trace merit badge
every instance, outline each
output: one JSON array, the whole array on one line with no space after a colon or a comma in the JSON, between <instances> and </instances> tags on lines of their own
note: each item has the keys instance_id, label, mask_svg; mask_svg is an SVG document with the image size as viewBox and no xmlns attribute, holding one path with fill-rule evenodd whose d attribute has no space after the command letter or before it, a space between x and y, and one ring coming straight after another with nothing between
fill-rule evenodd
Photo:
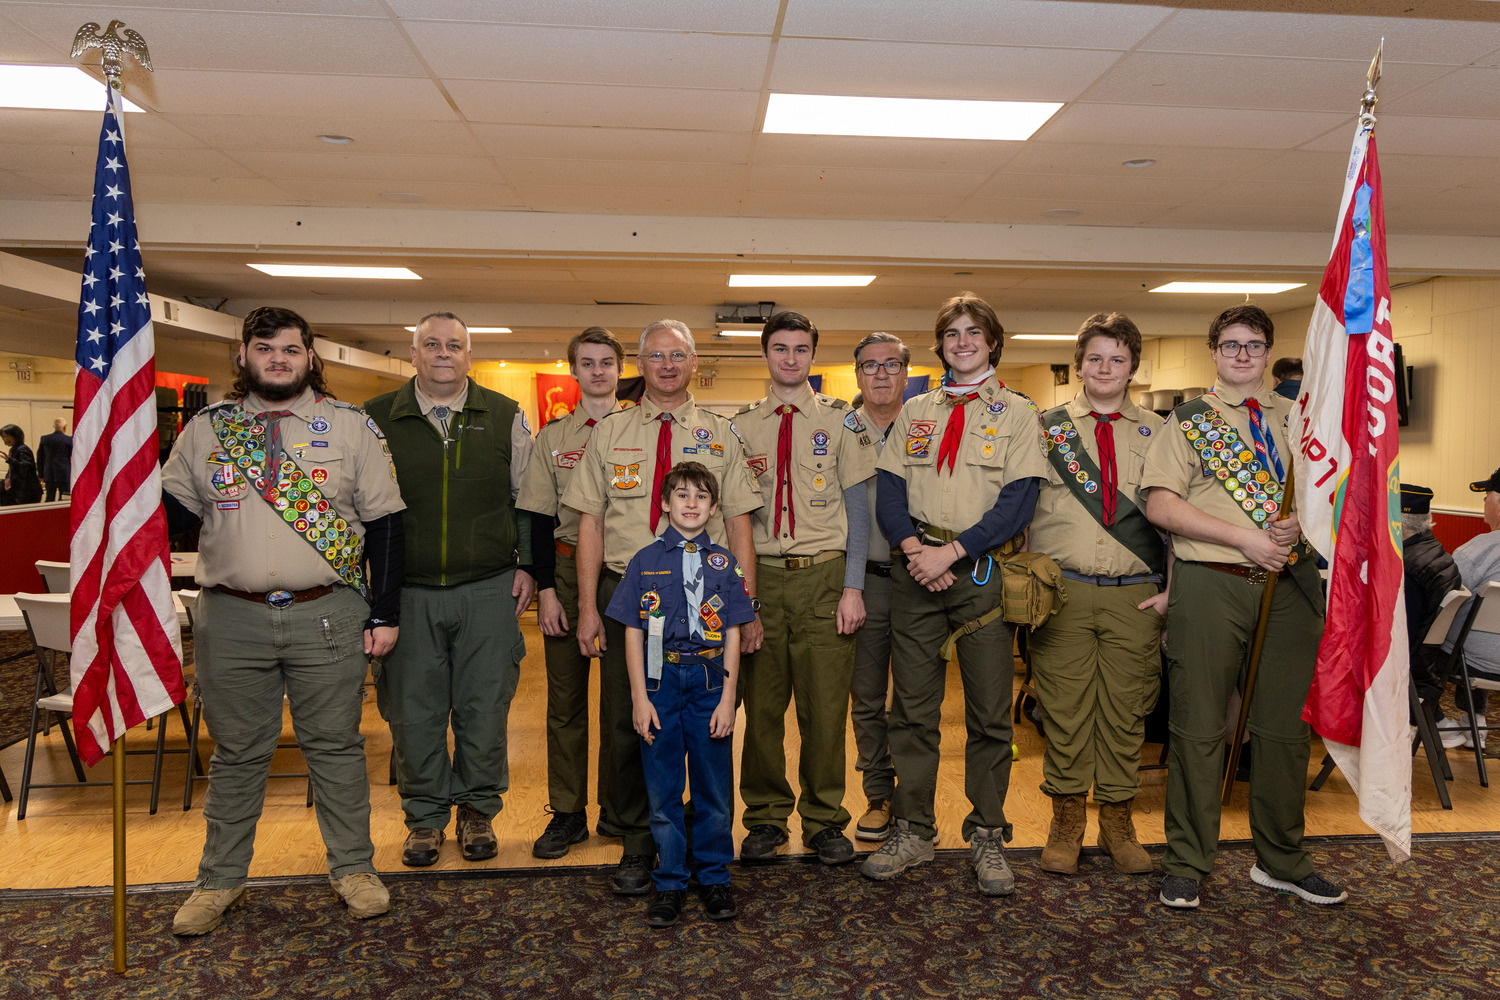
<instances>
[{"instance_id":1,"label":"merit badge","mask_svg":"<svg viewBox=\"0 0 1500 1000\"><path fill-rule=\"evenodd\" d=\"M710 430L706 427L702 426L694 427L693 434L698 441L706 443L710 441L712 436Z\"/></svg>"},{"instance_id":2,"label":"merit badge","mask_svg":"<svg viewBox=\"0 0 1500 1000\"><path fill-rule=\"evenodd\" d=\"M330 425L326 418L318 416L308 423L309 430L314 433L319 434L325 434L330 429Z\"/></svg>"},{"instance_id":3,"label":"merit badge","mask_svg":"<svg viewBox=\"0 0 1500 1000\"><path fill-rule=\"evenodd\" d=\"M640 485L641 481L640 474L640 462L626 465L613 464L614 474L611 480L611 485L618 489L625 490L632 489Z\"/></svg>"},{"instance_id":4,"label":"merit badge","mask_svg":"<svg viewBox=\"0 0 1500 1000\"><path fill-rule=\"evenodd\" d=\"M727 569L728 565L728 557L721 553L714 552L709 554L707 558L707 563L712 569L721 571Z\"/></svg>"},{"instance_id":5,"label":"merit badge","mask_svg":"<svg viewBox=\"0 0 1500 1000\"><path fill-rule=\"evenodd\" d=\"M304 518L299 518L294 523L295 529L300 532L307 532L310 523Z\"/></svg>"},{"instance_id":6,"label":"merit badge","mask_svg":"<svg viewBox=\"0 0 1500 1000\"><path fill-rule=\"evenodd\" d=\"M852 410L845 418L843 422L848 429L856 433L863 433L866 429L857 412Z\"/></svg>"},{"instance_id":7,"label":"merit badge","mask_svg":"<svg viewBox=\"0 0 1500 1000\"><path fill-rule=\"evenodd\" d=\"M1088 494L1092 494L1098 491L1099 488L1097 484L1091 481L1089 481L1084 483L1084 488Z\"/></svg>"},{"instance_id":8,"label":"merit badge","mask_svg":"<svg viewBox=\"0 0 1500 1000\"><path fill-rule=\"evenodd\" d=\"M826 479L822 474L818 474L813 477L813 485L816 490L821 491L825 489L826 485Z\"/></svg>"},{"instance_id":9,"label":"merit badge","mask_svg":"<svg viewBox=\"0 0 1500 1000\"><path fill-rule=\"evenodd\" d=\"M316 467L311 471L311 478L316 485L321 485L326 482L328 475L326 468Z\"/></svg>"}]
</instances>

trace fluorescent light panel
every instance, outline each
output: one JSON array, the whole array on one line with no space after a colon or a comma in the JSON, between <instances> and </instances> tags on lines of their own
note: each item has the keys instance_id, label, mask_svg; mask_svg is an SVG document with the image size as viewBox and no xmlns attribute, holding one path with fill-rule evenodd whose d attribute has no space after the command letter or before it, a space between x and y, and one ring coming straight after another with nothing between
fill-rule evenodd
<instances>
[{"instance_id":1,"label":"fluorescent light panel","mask_svg":"<svg viewBox=\"0 0 1500 1000\"><path fill-rule=\"evenodd\" d=\"M1033 334L1017 334L1011 336L1009 340L1058 341L1076 341L1076 335L1070 334L1055 334L1051 335Z\"/></svg>"},{"instance_id":2,"label":"fluorescent light panel","mask_svg":"<svg viewBox=\"0 0 1500 1000\"><path fill-rule=\"evenodd\" d=\"M467 328L469 333L512 333L513 329L506 327L489 327L476 326ZM416 326L408 326L403 328L409 332L416 332Z\"/></svg>"},{"instance_id":3,"label":"fluorescent light panel","mask_svg":"<svg viewBox=\"0 0 1500 1000\"><path fill-rule=\"evenodd\" d=\"M756 274L730 274L728 282L729 287L866 287L876 279L876 275Z\"/></svg>"},{"instance_id":4,"label":"fluorescent light panel","mask_svg":"<svg viewBox=\"0 0 1500 1000\"><path fill-rule=\"evenodd\" d=\"M1025 141L1064 105L1057 103L781 94L771 94L762 131L766 133Z\"/></svg>"},{"instance_id":5,"label":"fluorescent light panel","mask_svg":"<svg viewBox=\"0 0 1500 1000\"><path fill-rule=\"evenodd\" d=\"M1200 294L1272 294L1298 288L1305 287L1305 283L1275 282L1238 282L1174 281L1152 289L1152 293Z\"/></svg>"},{"instance_id":6,"label":"fluorescent light panel","mask_svg":"<svg viewBox=\"0 0 1500 1000\"><path fill-rule=\"evenodd\" d=\"M404 267L342 266L283 264L264 264L250 263L250 267L272 276L290 277L413 280L421 280L419 275Z\"/></svg>"},{"instance_id":7,"label":"fluorescent light panel","mask_svg":"<svg viewBox=\"0 0 1500 1000\"><path fill-rule=\"evenodd\" d=\"M728 337L758 338L761 334L762 326L748 327L739 328L721 327L718 332L721 336Z\"/></svg>"},{"instance_id":8,"label":"fluorescent light panel","mask_svg":"<svg viewBox=\"0 0 1500 1000\"><path fill-rule=\"evenodd\" d=\"M0 65L0 107L60 110L85 110L103 112L105 104L105 85L74 66ZM127 112L140 112L144 109L125 99L122 108Z\"/></svg>"}]
</instances>

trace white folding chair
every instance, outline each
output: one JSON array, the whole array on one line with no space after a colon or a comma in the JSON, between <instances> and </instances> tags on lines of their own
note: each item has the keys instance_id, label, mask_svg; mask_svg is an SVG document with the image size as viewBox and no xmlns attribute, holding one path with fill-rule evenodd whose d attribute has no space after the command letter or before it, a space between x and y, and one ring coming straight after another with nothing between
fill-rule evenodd
<instances>
[{"instance_id":1,"label":"white folding chair","mask_svg":"<svg viewBox=\"0 0 1500 1000\"><path fill-rule=\"evenodd\" d=\"M71 592L71 570L70 563L45 560L37 560L35 566L42 579L47 593L52 594L66 594Z\"/></svg>"}]
</instances>

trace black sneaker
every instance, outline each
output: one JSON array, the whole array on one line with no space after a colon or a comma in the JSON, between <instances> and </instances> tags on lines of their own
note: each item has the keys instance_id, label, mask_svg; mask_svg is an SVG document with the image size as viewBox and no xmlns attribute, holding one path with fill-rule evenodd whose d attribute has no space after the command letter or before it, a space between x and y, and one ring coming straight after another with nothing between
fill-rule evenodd
<instances>
[{"instance_id":1,"label":"black sneaker","mask_svg":"<svg viewBox=\"0 0 1500 1000\"><path fill-rule=\"evenodd\" d=\"M830 827L821 831L813 837L809 845L815 850L821 863L831 866L844 864L854 860L855 850L849 839L840 830Z\"/></svg>"},{"instance_id":2,"label":"black sneaker","mask_svg":"<svg viewBox=\"0 0 1500 1000\"><path fill-rule=\"evenodd\" d=\"M667 928L676 923L683 908L686 894L684 890L668 890L658 892L655 898L647 908L645 918L648 925L655 928Z\"/></svg>"},{"instance_id":3,"label":"black sneaker","mask_svg":"<svg viewBox=\"0 0 1500 1000\"><path fill-rule=\"evenodd\" d=\"M587 826L585 812L555 812L549 808L553 815L544 832L534 843L532 852L535 857L545 859L555 859L563 857L569 853L570 846L588 839L590 835Z\"/></svg>"},{"instance_id":4,"label":"black sneaker","mask_svg":"<svg viewBox=\"0 0 1500 1000\"><path fill-rule=\"evenodd\" d=\"M1162 880L1158 900L1168 907L1180 909L1190 909L1199 907L1198 882L1192 879L1180 876L1168 875Z\"/></svg>"},{"instance_id":5,"label":"black sneaker","mask_svg":"<svg viewBox=\"0 0 1500 1000\"><path fill-rule=\"evenodd\" d=\"M1292 893L1315 905L1327 906L1342 904L1348 897L1347 893L1315 873L1309 875L1295 883L1274 878L1263 870L1257 863L1252 868L1250 873L1252 880L1257 884L1280 891Z\"/></svg>"},{"instance_id":6,"label":"black sneaker","mask_svg":"<svg viewBox=\"0 0 1500 1000\"><path fill-rule=\"evenodd\" d=\"M643 895L649 892L651 887L651 870L653 863L653 857L646 855L624 855L619 863L611 882L612 891L616 894L630 896Z\"/></svg>"},{"instance_id":7,"label":"black sneaker","mask_svg":"<svg viewBox=\"0 0 1500 1000\"><path fill-rule=\"evenodd\" d=\"M752 827L741 844L740 861L761 861L773 859L776 855L776 849L789 841L788 832L772 824L762 824Z\"/></svg>"},{"instance_id":8,"label":"black sneaker","mask_svg":"<svg viewBox=\"0 0 1500 1000\"><path fill-rule=\"evenodd\" d=\"M726 883L699 887L699 894L706 916L712 921L721 921L734 918L737 912L730 886Z\"/></svg>"}]
</instances>

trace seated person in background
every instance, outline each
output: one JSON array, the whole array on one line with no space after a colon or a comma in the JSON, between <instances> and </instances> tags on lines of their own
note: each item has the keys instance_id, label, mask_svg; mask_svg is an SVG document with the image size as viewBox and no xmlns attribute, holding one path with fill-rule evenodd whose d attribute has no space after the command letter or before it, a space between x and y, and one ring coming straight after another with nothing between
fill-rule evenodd
<instances>
[{"instance_id":1,"label":"seated person in background","mask_svg":"<svg viewBox=\"0 0 1500 1000\"><path fill-rule=\"evenodd\" d=\"M1445 659L1435 647L1422 645L1426 634L1437 616L1445 595L1462 586L1460 573L1453 559L1433 534L1430 507L1433 491L1423 486L1402 484L1400 489L1403 535L1404 589L1412 674L1421 700L1425 702L1441 696L1447 678L1441 667Z\"/></svg>"},{"instance_id":2,"label":"seated person in background","mask_svg":"<svg viewBox=\"0 0 1500 1000\"><path fill-rule=\"evenodd\" d=\"M648 925L663 928L676 923L682 909L690 874L683 791L690 784L693 807L692 857L706 915L714 921L735 917L727 864L733 859L732 818L733 734L741 626L756 619L739 568L728 550L711 542L706 527L719 506L716 478L699 462L684 462L673 467L663 479L658 503L670 522L666 530L633 556L606 609L607 615L625 626L625 653L631 693L633 726L643 742L640 751L650 809L650 824L660 863L651 874L657 893L645 914Z\"/></svg>"},{"instance_id":3,"label":"seated person in background","mask_svg":"<svg viewBox=\"0 0 1500 1000\"><path fill-rule=\"evenodd\" d=\"M1302 358L1279 358L1272 366L1273 392L1284 397L1295 401L1300 394L1303 375Z\"/></svg>"},{"instance_id":4,"label":"seated person in background","mask_svg":"<svg viewBox=\"0 0 1500 1000\"><path fill-rule=\"evenodd\" d=\"M1500 468L1487 478L1470 484L1470 490L1484 494L1483 517L1489 530L1458 547L1452 554L1464 586L1477 595L1486 582L1500 580L1500 521ZM1486 692L1481 689L1455 691L1455 701L1461 713L1458 720L1444 720L1439 723L1443 745L1450 748L1463 746L1472 747L1473 741L1469 728L1470 714L1481 729L1486 725ZM1487 633L1471 633L1464 645L1464 655L1471 675L1500 682L1500 635ZM1443 650L1450 652L1469 610L1467 604L1452 626ZM1481 731L1479 737L1483 747L1485 734Z\"/></svg>"}]
</instances>

